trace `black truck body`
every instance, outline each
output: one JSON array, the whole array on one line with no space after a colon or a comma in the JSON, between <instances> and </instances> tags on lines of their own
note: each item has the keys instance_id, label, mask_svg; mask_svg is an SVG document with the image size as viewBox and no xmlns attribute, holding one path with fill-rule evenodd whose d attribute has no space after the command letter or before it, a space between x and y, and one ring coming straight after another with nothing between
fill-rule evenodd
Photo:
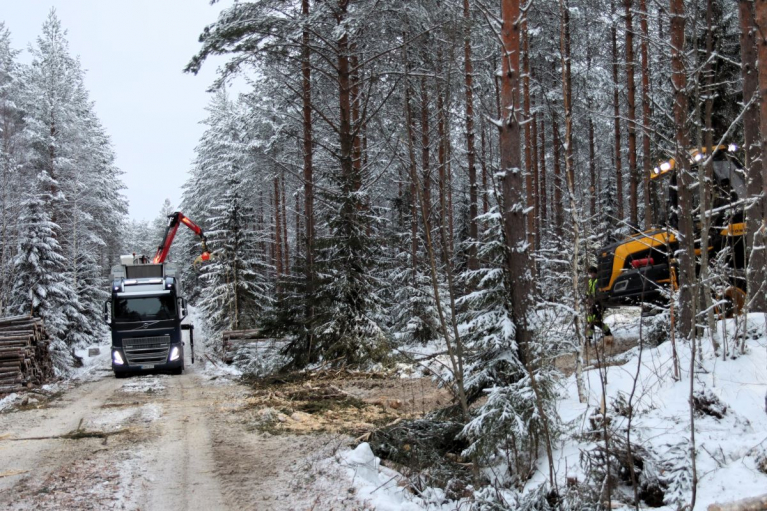
<instances>
[{"instance_id":1,"label":"black truck body","mask_svg":"<svg viewBox=\"0 0 767 511\"><path fill-rule=\"evenodd\" d=\"M184 368L184 344L182 336L182 321L187 314L186 300L179 296L179 285L175 266L169 263L157 264L133 264L132 256L122 256L121 264L112 268L111 298L105 304L104 312L105 320L110 325L112 342L111 351L112 368L117 377L137 372L149 370L166 371L180 375Z\"/></svg>"}]
</instances>

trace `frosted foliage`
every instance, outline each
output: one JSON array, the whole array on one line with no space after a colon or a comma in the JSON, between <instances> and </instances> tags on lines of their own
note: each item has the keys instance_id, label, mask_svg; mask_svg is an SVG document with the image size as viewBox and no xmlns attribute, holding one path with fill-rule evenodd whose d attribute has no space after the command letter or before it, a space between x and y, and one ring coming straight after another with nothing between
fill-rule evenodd
<instances>
[{"instance_id":1,"label":"frosted foliage","mask_svg":"<svg viewBox=\"0 0 767 511\"><path fill-rule=\"evenodd\" d=\"M196 284L199 305L213 330L251 328L256 327L256 319L271 301L270 287L266 279L268 268L262 248L265 236L254 229L258 220L248 192L253 187L249 149L242 143L245 126L237 105L233 104L223 91L215 94L208 109L210 115L206 121L207 128L197 148L192 180L185 186L184 207L188 214L204 225L213 258L192 279ZM181 245L182 252L199 251L195 240Z\"/></svg>"},{"instance_id":2,"label":"frosted foliage","mask_svg":"<svg viewBox=\"0 0 767 511\"><path fill-rule=\"evenodd\" d=\"M46 322L46 327L53 336L60 338L66 335L69 325L68 309L73 297L72 289L68 285L65 274L65 259L61 254L61 248L57 240L59 227L51 221L42 197L50 197L44 190L51 186L51 181L45 172L41 172L36 182L36 186L42 193L33 195L25 202L20 222L21 226L18 251L14 264L14 269L17 276L14 286L15 308L18 313L29 313L42 317Z\"/></svg>"},{"instance_id":3,"label":"frosted foliage","mask_svg":"<svg viewBox=\"0 0 767 511\"><path fill-rule=\"evenodd\" d=\"M15 311L34 314L45 318L47 327L54 338L69 345L83 345L101 337L104 330L99 311L106 296L108 269L119 253L120 234L126 207L119 170L115 168L111 143L95 113L85 85L85 75L78 60L70 55L65 32L53 9L42 27L42 33L30 48L31 64L18 66L12 63L16 52L9 51L4 28L0 27L0 93L2 125L12 128L1 132L3 148L1 190L3 247L0 265L0 312L10 302ZM8 264L13 264L13 272L7 273Z\"/></svg>"}]
</instances>

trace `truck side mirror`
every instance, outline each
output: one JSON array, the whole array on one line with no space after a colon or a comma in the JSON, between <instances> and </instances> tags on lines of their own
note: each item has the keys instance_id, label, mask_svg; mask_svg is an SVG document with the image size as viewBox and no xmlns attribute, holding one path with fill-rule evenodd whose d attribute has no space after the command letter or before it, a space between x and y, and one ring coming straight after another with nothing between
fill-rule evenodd
<instances>
[{"instance_id":1,"label":"truck side mirror","mask_svg":"<svg viewBox=\"0 0 767 511\"><path fill-rule=\"evenodd\" d=\"M186 299L182 297L177 299L180 318L181 319L185 318L188 314L187 305Z\"/></svg>"},{"instance_id":2,"label":"truck side mirror","mask_svg":"<svg viewBox=\"0 0 767 511\"><path fill-rule=\"evenodd\" d=\"M110 300L104 301L103 319L106 324L111 324L111 304Z\"/></svg>"}]
</instances>

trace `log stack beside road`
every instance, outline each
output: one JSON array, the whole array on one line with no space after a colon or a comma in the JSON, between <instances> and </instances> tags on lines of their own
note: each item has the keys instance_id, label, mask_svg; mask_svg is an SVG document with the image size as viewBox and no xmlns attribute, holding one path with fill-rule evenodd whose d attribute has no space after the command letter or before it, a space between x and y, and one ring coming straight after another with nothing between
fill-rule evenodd
<instances>
[{"instance_id":1,"label":"log stack beside road","mask_svg":"<svg viewBox=\"0 0 767 511\"><path fill-rule=\"evenodd\" d=\"M259 329L251 329L249 330L234 330L222 332L222 359L228 364L232 363L236 352L240 346L264 339L263 335Z\"/></svg>"},{"instance_id":2,"label":"log stack beside road","mask_svg":"<svg viewBox=\"0 0 767 511\"><path fill-rule=\"evenodd\" d=\"M42 384L54 376L53 364L50 355L48 337L41 319L28 316L17 316L13 317L0 318L0 394L13 392L36 385Z\"/></svg>"}]
</instances>

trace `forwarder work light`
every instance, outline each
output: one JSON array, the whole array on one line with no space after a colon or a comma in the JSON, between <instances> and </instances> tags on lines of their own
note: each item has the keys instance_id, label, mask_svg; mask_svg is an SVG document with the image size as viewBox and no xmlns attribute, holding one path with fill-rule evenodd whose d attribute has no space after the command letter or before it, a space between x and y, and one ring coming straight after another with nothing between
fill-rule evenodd
<instances>
[{"instance_id":1,"label":"forwarder work light","mask_svg":"<svg viewBox=\"0 0 767 511\"><path fill-rule=\"evenodd\" d=\"M675 168L675 160L673 158L662 163L658 166L654 168L650 178L654 179L662 176ZM691 157L691 162L697 163L702 161L707 151L704 147L701 151L694 149L690 151ZM727 152L734 153L738 151L739 149L738 145L731 143L726 146L722 145L717 146L716 150L722 151L726 148Z\"/></svg>"}]
</instances>

